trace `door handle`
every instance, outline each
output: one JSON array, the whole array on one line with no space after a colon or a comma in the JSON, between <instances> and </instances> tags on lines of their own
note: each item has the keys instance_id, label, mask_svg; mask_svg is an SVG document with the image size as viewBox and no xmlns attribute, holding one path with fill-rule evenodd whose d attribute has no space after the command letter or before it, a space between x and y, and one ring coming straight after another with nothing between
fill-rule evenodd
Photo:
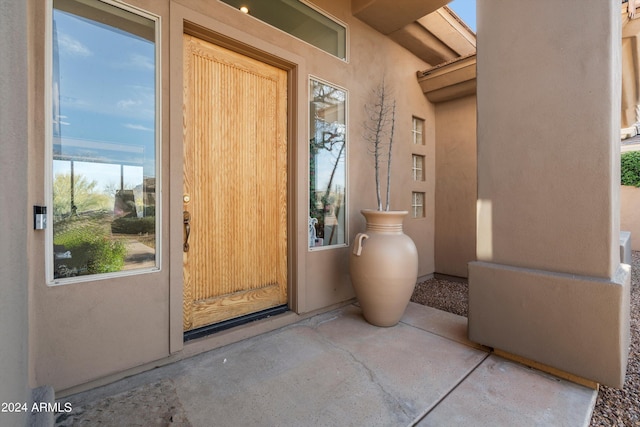
<instances>
[{"instance_id":1,"label":"door handle","mask_svg":"<svg viewBox=\"0 0 640 427\"><path fill-rule=\"evenodd\" d=\"M183 221L185 232L185 236L184 240L183 249L184 253L189 251L189 243L188 243L190 235L190 213L187 211L183 211Z\"/></svg>"}]
</instances>

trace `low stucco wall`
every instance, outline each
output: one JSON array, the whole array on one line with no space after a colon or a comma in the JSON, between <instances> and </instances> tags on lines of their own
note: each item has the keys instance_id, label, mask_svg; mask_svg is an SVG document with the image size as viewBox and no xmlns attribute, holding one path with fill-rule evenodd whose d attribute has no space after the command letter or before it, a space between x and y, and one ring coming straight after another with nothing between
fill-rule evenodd
<instances>
[{"instance_id":1,"label":"low stucco wall","mask_svg":"<svg viewBox=\"0 0 640 427\"><path fill-rule=\"evenodd\" d=\"M631 248L636 251L640 250L640 188L629 186L621 186L620 193L620 229L626 231L631 231Z\"/></svg>"},{"instance_id":2,"label":"low stucco wall","mask_svg":"<svg viewBox=\"0 0 640 427\"><path fill-rule=\"evenodd\" d=\"M479 262L474 262L469 265L472 277L469 288L469 338L473 341L547 365L565 372L610 386L622 388L625 377L629 340L630 266L621 264L611 280Z\"/></svg>"}]
</instances>

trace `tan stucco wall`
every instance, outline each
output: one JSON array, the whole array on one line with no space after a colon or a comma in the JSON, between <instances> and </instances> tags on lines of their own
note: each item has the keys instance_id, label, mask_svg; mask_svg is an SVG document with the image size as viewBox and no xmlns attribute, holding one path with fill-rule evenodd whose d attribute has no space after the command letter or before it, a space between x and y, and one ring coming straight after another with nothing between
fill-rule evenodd
<instances>
[{"instance_id":1,"label":"tan stucco wall","mask_svg":"<svg viewBox=\"0 0 640 427\"><path fill-rule=\"evenodd\" d=\"M0 403L30 403L30 397L28 382L28 283L29 269L27 253L28 245L25 235L34 235L31 209L25 197L29 171L27 158L28 154L27 137L28 126L27 109L27 29L24 24L27 16L26 2L3 2L0 8L0 73L0 115L0 138L2 149L0 160L0 233L1 238L0 249ZM0 413L0 423L9 426L25 425L27 412Z\"/></svg>"},{"instance_id":2,"label":"tan stucco wall","mask_svg":"<svg viewBox=\"0 0 640 427\"><path fill-rule=\"evenodd\" d=\"M473 261L470 265L469 307L469 336L472 340L585 379L613 387L622 388L625 378L629 345L630 265L620 264L616 275L611 279L605 279L565 274Z\"/></svg>"},{"instance_id":3,"label":"tan stucco wall","mask_svg":"<svg viewBox=\"0 0 640 427\"><path fill-rule=\"evenodd\" d=\"M478 3L478 223L477 250L478 262L470 263L469 288L469 337L475 341L606 385L623 386L629 342L629 305L630 277L629 266L620 264L619 237L620 226L619 207L620 152L619 143L621 70L620 59L620 4L595 0L544 1L533 3L486 0ZM575 10L580 10L580 19L575 19Z\"/></svg>"},{"instance_id":4,"label":"tan stucco wall","mask_svg":"<svg viewBox=\"0 0 640 427\"><path fill-rule=\"evenodd\" d=\"M632 250L640 250L640 188L629 186L620 186L620 227L622 231L631 231L631 246Z\"/></svg>"},{"instance_id":5,"label":"tan stucco wall","mask_svg":"<svg viewBox=\"0 0 640 427\"><path fill-rule=\"evenodd\" d=\"M435 243L435 273L461 277L468 277L467 263L476 260L476 243L477 155L476 132L476 96L469 96L436 104L436 150Z\"/></svg>"},{"instance_id":6,"label":"tan stucco wall","mask_svg":"<svg viewBox=\"0 0 640 427\"><path fill-rule=\"evenodd\" d=\"M640 104L640 94L638 91L639 53L640 21L637 15L633 18L630 17L628 12L624 6L621 13L622 28L622 100L621 129L632 128L636 132L634 125L639 119L637 106Z\"/></svg>"},{"instance_id":7,"label":"tan stucco wall","mask_svg":"<svg viewBox=\"0 0 640 427\"><path fill-rule=\"evenodd\" d=\"M564 2L558 4L549 0L544 8L539 3L492 9L488 15L479 14L478 25L484 24L484 34L479 32L478 42L486 47L483 55L478 47L479 153L479 195L478 260L602 277L612 277L617 267L619 219L613 206L618 200L617 184L619 176L618 144L613 144L619 137L619 107L613 110L609 104L620 105L620 25L619 12L609 17L609 11L593 12L604 7L597 0ZM571 19L573 6L598 19L585 29L584 19ZM541 33L534 28L538 21L553 30ZM506 55L514 68L502 69ZM512 49L520 40L528 49ZM593 155L575 155L584 151ZM584 125L590 130L585 136ZM533 40L528 35L537 33Z\"/></svg>"},{"instance_id":8,"label":"tan stucco wall","mask_svg":"<svg viewBox=\"0 0 640 427\"><path fill-rule=\"evenodd\" d=\"M51 385L58 390L169 355L168 331L169 313L168 247L161 252L163 269L159 272L125 277L54 286L46 285L44 266L45 260L44 233L34 236L31 252L30 264L32 268L31 287L33 321L30 327L30 336L35 348L32 353L33 381L38 385ZM32 17L36 30L31 54L34 94L30 108L33 115L30 143L30 165L35 172L30 179L29 199L34 203L45 198L44 153L43 99L44 71L44 13L41 2L34 2ZM167 2L141 1L140 5L157 14L166 15L168 8ZM163 63L164 98L168 92L168 64ZM163 144L163 169L168 170L168 143ZM163 133L168 134L168 108L163 110ZM168 222L163 222L163 240L167 242ZM163 188L168 188L169 173L163 176ZM168 218L168 204L164 203L163 218ZM168 58L168 44L163 46L163 56ZM168 37L168 26L163 27L163 37Z\"/></svg>"},{"instance_id":9,"label":"tan stucco wall","mask_svg":"<svg viewBox=\"0 0 640 427\"><path fill-rule=\"evenodd\" d=\"M317 1L316 5L348 24L350 33L349 62L342 61L219 2L200 0L137 0L131 2L162 17L163 123L163 211L162 271L122 278L48 287L44 275L44 242L40 236L33 237L29 261L33 272L30 282L34 319L30 329L31 340L35 343L32 363L34 384L50 384L61 390L158 360L167 360L228 343L228 333L182 347L182 123L181 36L183 18L249 46L252 54L258 51L291 65L291 112L290 147L292 164L290 176L290 258L291 308L298 313L306 313L349 300L354 296L348 273L348 247L311 251L307 249L308 159L308 79L311 75L347 89L349 94L348 139L348 226L350 239L365 227L359 209L374 207L373 174L361 135L364 118L363 103L384 74L398 99L392 208L411 210L411 120L414 115L426 119L426 144L422 149L428 160L426 167L427 181L421 186L426 193L426 219L405 221L405 230L415 241L419 251L421 276L434 272L434 254L435 132L433 107L425 98L416 80L416 71L425 68L426 64L352 16L349 2L334 0ZM32 85L37 90L31 106L33 118L29 145L34 172L29 189L29 203L44 199L44 138L42 100L44 19L40 3L34 0L40 13L32 16L36 30L34 47L31 51Z\"/></svg>"}]
</instances>

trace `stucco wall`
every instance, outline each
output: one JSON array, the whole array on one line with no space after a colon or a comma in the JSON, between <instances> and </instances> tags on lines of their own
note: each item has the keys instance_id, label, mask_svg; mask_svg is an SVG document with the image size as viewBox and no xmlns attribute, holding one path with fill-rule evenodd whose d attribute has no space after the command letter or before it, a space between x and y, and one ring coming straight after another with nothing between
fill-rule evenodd
<instances>
[{"instance_id":1,"label":"stucco wall","mask_svg":"<svg viewBox=\"0 0 640 427\"><path fill-rule=\"evenodd\" d=\"M169 311L168 248L160 252L164 268L158 272L133 276L53 286L46 285L45 270L45 248L44 233L33 235L30 252L32 321L30 327L30 338L35 347L31 354L35 385L50 385L59 390L169 355L168 329ZM34 41L30 51L30 85L34 90L30 103L32 117L30 139L30 163L34 172L30 178L29 196L30 204L42 203L45 198L45 171L44 86L47 80L44 69L44 31L46 18L42 2L33 2L30 17L34 30ZM160 15L168 13L167 2L141 1L140 6ZM163 168L168 168L168 144L162 146ZM168 130L168 116L166 108L163 112L163 133ZM168 73L164 72L163 98L168 92ZM167 242L168 222L162 223L163 243ZM164 174L163 185L167 189L169 174ZM167 219L168 203L163 206L163 217ZM163 56L168 58L168 44L163 46ZM163 37L168 36L168 26L163 27ZM167 64L163 64L163 71L168 70Z\"/></svg>"},{"instance_id":2,"label":"stucco wall","mask_svg":"<svg viewBox=\"0 0 640 427\"><path fill-rule=\"evenodd\" d=\"M483 261L606 278L614 276L619 260L618 247L619 215L614 207L618 202L617 183L619 179L619 148L613 142L618 140L620 109L609 106L620 104L620 15L596 15L603 4L596 0L557 3L548 0L543 8L539 2L502 8L498 5L485 16L482 8L478 14L478 41L478 146L479 182L478 259ZM589 23L587 32L583 19L568 19L577 6L585 16L598 16L598 20ZM538 31L538 22L545 22L545 32ZM505 66L505 55L509 56L510 69ZM526 50L513 48L527 45ZM593 155L575 155L587 152Z\"/></svg>"},{"instance_id":3,"label":"stucco wall","mask_svg":"<svg viewBox=\"0 0 640 427\"><path fill-rule=\"evenodd\" d=\"M619 238L620 227L619 204L620 157L619 138L621 76L620 67L620 5L596 0L539 1L534 3L487 0L478 3L478 210L477 261L469 264L469 339L608 386L623 387L629 343L630 267L620 263Z\"/></svg>"},{"instance_id":4,"label":"stucco wall","mask_svg":"<svg viewBox=\"0 0 640 427\"><path fill-rule=\"evenodd\" d=\"M640 188L629 186L620 186L620 227L622 231L631 231L631 246L632 250L640 250Z\"/></svg>"},{"instance_id":5,"label":"stucco wall","mask_svg":"<svg viewBox=\"0 0 640 427\"><path fill-rule=\"evenodd\" d=\"M468 262L476 260L476 215L477 183L476 96L468 96L463 98L436 104L436 155L435 238L435 273L468 278Z\"/></svg>"},{"instance_id":6,"label":"stucco wall","mask_svg":"<svg viewBox=\"0 0 640 427\"><path fill-rule=\"evenodd\" d=\"M392 208L411 210L411 120L414 115L426 119L426 181L423 185L426 196L426 219L405 221L405 228L418 247L420 259L420 276L434 272L435 125L433 107L425 98L417 82L415 71L426 68L426 64L352 16L349 1L319 0L316 4L348 25L350 33L349 61L345 62L219 2L200 0L136 0L131 3L162 16L163 124L163 237L161 250L163 265L162 272L122 278L48 287L44 281L44 242L37 236L31 240L30 263L33 273L31 284L36 319L31 329L32 341L37 343L33 361L36 384L49 384L60 390L186 351L199 345L201 350L219 345L225 340L214 337L203 345L191 343L183 349L181 304L182 298L182 129L181 30L182 20L186 19L262 52L292 63L290 151L293 164L290 173L290 260L291 306L297 313L306 313L348 300L353 297L348 270L348 247L309 251L307 239L308 193L308 78L312 75L348 90L348 227L350 239L365 227L359 209L374 207L373 173L362 137L363 105L384 74L398 102ZM44 154L43 99L44 15L39 1L33 17L36 43L31 51L33 87L37 90L31 107L35 118L29 143L35 172L29 190L29 200L34 201L44 198Z\"/></svg>"},{"instance_id":7,"label":"stucco wall","mask_svg":"<svg viewBox=\"0 0 640 427\"><path fill-rule=\"evenodd\" d=\"M30 228L32 217L26 199L29 166L27 159L27 34L26 24L27 8L25 2L0 2L0 11L0 83L0 135L2 153L0 160L0 232L2 239L0 250L0 402L30 403L28 380L28 280L29 268L27 254L27 235L34 233ZM0 425L24 426L27 414L23 412L0 413Z\"/></svg>"}]
</instances>

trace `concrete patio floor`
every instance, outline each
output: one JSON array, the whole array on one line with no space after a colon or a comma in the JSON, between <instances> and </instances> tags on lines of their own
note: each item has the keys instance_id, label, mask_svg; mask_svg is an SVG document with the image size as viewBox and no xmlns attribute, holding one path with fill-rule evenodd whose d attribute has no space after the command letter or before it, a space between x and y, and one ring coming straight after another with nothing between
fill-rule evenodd
<instances>
[{"instance_id":1,"label":"concrete patio floor","mask_svg":"<svg viewBox=\"0 0 640 427\"><path fill-rule=\"evenodd\" d=\"M365 322L357 305L349 305L274 331L59 400L72 403L73 412L56 416L58 426L79 425L149 426L154 425L198 426L486 426L587 426L595 403L596 391L511 362L496 356L466 339L466 318L410 302L401 323L391 328L374 327Z\"/></svg>"}]
</instances>

